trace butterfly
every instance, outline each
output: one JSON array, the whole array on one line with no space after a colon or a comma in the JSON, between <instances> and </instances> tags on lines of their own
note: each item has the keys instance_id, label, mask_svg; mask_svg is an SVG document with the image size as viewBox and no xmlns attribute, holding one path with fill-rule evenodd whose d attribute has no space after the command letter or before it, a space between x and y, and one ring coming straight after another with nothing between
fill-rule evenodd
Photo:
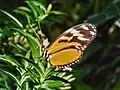
<instances>
[{"instance_id":1,"label":"butterfly","mask_svg":"<svg viewBox=\"0 0 120 90\"><path fill-rule=\"evenodd\" d=\"M71 28L62 33L51 45L47 47L45 51L44 56L47 60L48 61L54 66L60 68L64 68L69 67L73 65L79 61L82 56L83 53L88 46L91 42L96 36L97 31L95 25L89 24L91 23L85 23L81 24L74 26Z\"/></svg>"}]
</instances>

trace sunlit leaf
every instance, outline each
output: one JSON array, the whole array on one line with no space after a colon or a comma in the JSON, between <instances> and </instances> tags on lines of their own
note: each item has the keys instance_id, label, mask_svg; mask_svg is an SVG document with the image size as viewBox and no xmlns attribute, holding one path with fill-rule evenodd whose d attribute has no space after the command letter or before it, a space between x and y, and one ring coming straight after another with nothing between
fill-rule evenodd
<instances>
[{"instance_id":1,"label":"sunlit leaf","mask_svg":"<svg viewBox=\"0 0 120 90\"><path fill-rule=\"evenodd\" d=\"M47 13L49 13L50 12L52 8L52 4L49 4L47 8Z\"/></svg>"},{"instance_id":2,"label":"sunlit leaf","mask_svg":"<svg viewBox=\"0 0 120 90\"><path fill-rule=\"evenodd\" d=\"M62 81L56 80L57 81L52 80L48 80L44 82L46 83L48 87L58 87L62 85L64 83Z\"/></svg>"},{"instance_id":3,"label":"sunlit leaf","mask_svg":"<svg viewBox=\"0 0 120 90\"><path fill-rule=\"evenodd\" d=\"M46 14L42 16L39 16L37 21L40 22L45 19L48 15L49 14Z\"/></svg>"},{"instance_id":4,"label":"sunlit leaf","mask_svg":"<svg viewBox=\"0 0 120 90\"><path fill-rule=\"evenodd\" d=\"M53 10L49 12L49 13L57 15L66 15L66 14L60 11L55 11Z\"/></svg>"}]
</instances>

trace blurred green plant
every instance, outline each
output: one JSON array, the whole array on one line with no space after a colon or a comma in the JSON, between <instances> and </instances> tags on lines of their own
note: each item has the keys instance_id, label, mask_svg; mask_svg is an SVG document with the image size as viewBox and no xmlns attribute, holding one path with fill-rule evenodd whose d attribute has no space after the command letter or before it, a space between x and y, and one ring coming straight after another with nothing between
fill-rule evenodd
<instances>
[{"instance_id":1,"label":"blurred green plant","mask_svg":"<svg viewBox=\"0 0 120 90\"><path fill-rule=\"evenodd\" d=\"M20 18L17 18L11 14L3 10L0 10L2 14L8 18L9 19L5 21L5 27L1 27L0 32L0 43L1 41L0 56L0 73L5 73L0 76L1 89L6 89L11 90L14 88L17 90L64 90L71 89L71 87L70 82L74 80L75 79L72 74L62 71L62 72L51 66L42 56L43 51L42 50L42 46L44 39L45 41L45 36L42 32L41 27L41 23L46 23L46 21L49 22L49 17L51 14L58 15L63 15L65 14L59 11L55 11L51 10L52 8L52 4L49 4L47 8L40 2L36 1L25 1L27 5L28 6L21 6L17 8L17 9L13 11L18 14L15 15L20 15ZM11 77L10 81L14 82L12 84L7 81L9 79L8 76L10 77ZM25 17L26 19L25 23L23 19L22 21L19 20ZM4 74L7 75L5 79Z\"/></svg>"},{"instance_id":2,"label":"blurred green plant","mask_svg":"<svg viewBox=\"0 0 120 90\"><path fill-rule=\"evenodd\" d=\"M115 19L119 18L120 14L119 15L120 11L119 8L120 10L120 0L113 0L110 4L106 5L108 6L106 7L99 13L97 13L88 17L87 22L90 22L94 24L101 24L111 19L112 19L116 18Z\"/></svg>"}]
</instances>

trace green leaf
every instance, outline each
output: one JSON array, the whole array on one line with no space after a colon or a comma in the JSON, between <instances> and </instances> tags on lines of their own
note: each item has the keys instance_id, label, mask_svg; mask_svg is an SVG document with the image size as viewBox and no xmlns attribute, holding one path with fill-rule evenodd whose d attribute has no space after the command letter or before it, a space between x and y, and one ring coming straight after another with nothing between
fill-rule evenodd
<instances>
[{"instance_id":1,"label":"green leaf","mask_svg":"<svg viewBox=\"0 0 120 90\"><path fill-rule=\"evenodd\" d=\"M68 75L63 77L63 78L68 81L71 82L75 80L75 76L74 78L72 74Z\"/></svg>"},{"instance_id":2,"label":"green leaf","mask_svg":"<svg viewBox=\"0 0 120 90\"><path fill-rule=\"evenodd\" d=\"M60 90L70 90L71 88L71 86L68 86L64 87L60 87ZM84 90L86 90L85 88Z\"/></svg>"},{"instance_id":3,"label":"green leaf","mask_svg":"<svg viewBox=\"0 0 120 90\"><path fill-rule=\"evenodd\" d=\"M38 64L35 63L35 61L24 57L25 56L16 56L19 58L23 58L21 59L25 60L31 64L32 64L32 68L33 66L36 71L37 75L40 75L38 76L42 77L44 72L42 70L38 65ZM31 71L31 66L30 69ZM28 68L29 68L29 67L28 66Z\"/></svg>"},{"instance_id":4,"label":"green leaf","mask_svg":"<svg viewBox=\"0 0 120 90\"><path fill-rule=\"evenodd\" d=\"M33 58L36 57L40 57L39 46L40 46L39 41L30 34L22 31L22 30L14 28L14 30L15 30L25 36L27 40L29 45L32 52Z\"/></svg>"},{"instance_id":5,"label":"green leaf","mask_svg":"<svg viewBox=\"0 0 120 90\"><path fill-rule=\"evenodd\" d=\"M58 87L62 85L64 83L62 81L56 80L57 81L52 80L48 80L44 82L48 85L46 86L53 88L54 87Z\"/></svg>"},{"instance_id":6,"label":"green leaf","mask_svg":"<svg viewBox=\"0 0 120 90\"><path fill-rule=\"evenodd\" d=\"M22 87L19 80L17 78L14 74L4 70L0 69L2 71L11 77L16 83L20 88Z\"/></svg>"},{"instance_id":7,"label":"green leaf","mask_svg":"<svg viewBox=\"0 0 120 90\"><path fill-rule=\"evenodd\" d=\"M29 58L30 56L30 51L31 53L30 49L26 54L26 56L24 57Z\"/></svg>"},{"instance_id":8,"label":"green leaf","mask_svg":"<svg viewBox=\"0 0 120 90\"><path fill-rule=\"evenodd\" d=\"M27 79L30 79L30 76L26 75L23 76L22 74L22 77L20 81L21 85L25 84L23 83L27 81Z\"/></svg>"},{"instance_id":9,"label":"green leaf","mask_svg":"<svg viewBox=\"0 0 120 90\"><path fill-rule=\"evenodd\" d=\"M47 8L47 13L49 13L52 8L52 4L49 4Z\"/></svg>"},{"instance_id":10,"label":"green leaf","mask_svg":"<svg viewBox=\"0 0 120 90\"><path fill-rule=\"evenodd\" d=\"M32 52L30 50L26 53L25 58L28 58L29 60L30 56L30 52ZM29 64L26 60L24 64L25 66L26 69L29 65Z\"/></svg>"},{"instance_id":11,"label":"green leaf","mask_svg":"<svg viewBox=\"0 0 120 90\"><path fill-rule=\"evenodd\" d=\"M21 6L16 9L18 10L23 10L21 11L31 12L31 10L27 7Z\"/></svg>"},{"instance_id":12,"label":"green leaf","mask_svg":"<svg viewBox=\"0 0 120 90\"><path fill-rule=\"evenodd\" d=\"M39 47L38 46L36 42L30 38L27 38L27 40L30 46L30 48L32 52L33 57L40 57Z\"/></svg>"},{"instance_id":13,"label":"green leaf","mask_svg":"<svg viewBox=\"0 0 120 90\"><path fill-rule=\"evenodd\" d=\"M37 12L30 1L26 1L26 2L31 9L35 18L37 18L38 17L38 13Z\"/></svg>"},{"instance_id":14,"label":"green leaf","mask_svg":"<svg viewBox=\"0 0 120 90\"><path fill-rule=\"evenodd\" d=\"M44 11L41 9L39 9L41 8L34 5L34 7L36 10L38 14L38 16L43 15L44 15Z\"/></svg>"},{"instance_id":15,"label":"green leaf","mask_svg":"<svg viewBox=\"0 0 120 90\"><path fill-rule=\"evenodd\" d=\"M30 20L32 20L32 17L29 15L30 14L24 11L22 11L15 9L17 10L14 10L15 13L20 14L26 17L29 23Z\"/></svg>"},{"instance_id":16,"label":"green leaf","mask_svg":"<svg viewBox=\"0 0 120 90\"><path fill-rule=\"evenodd\" d=\"M54 68L52 67L48 67L50 68L46 68L46 70L44 74L44 75L46 79L50 78L54 73Z\"/></svg>"},{"instance_id":17,"label":"green leaf","mask_svg":"<svg viewBox=\"0 0 120 90\"><path fill-rule=\"evenodd\" d=\"M41 3L36 1L32 1L33 4L37 6L45 12L43 13L46 13L46 9L44 5Z\"/></svg>"},{"instance_id":18,"label":"green leaf","mask_svg":"<svg viewBox=\"0 0 120 90\"><path fill-rule=\"evenodd\" d=\"M9 17L16 22L19 27L22 28L23 28L23 26L21 22L17 20L19 19L16 18L12 15L5 11L0 9L0 11Z\"/></svg>"},{"instance_id":19,"label":"green leaf","mask_svg":"<svg viewBox=\"0 0 120 90\"><path fill-rule=\"evenodd\" d=\"M18 62L16 62L18 61L13 58L9 56L4 55L0 55L0 59L8 62L14 66L20 67L18 66L22 65Z\"/></svg>"},{"instance_id":20,"label":"green leaf","mask_svg":"<svg viewBox=\"0 0 120 90\"><path fill-rule=\"evenodd\" d=\"M60 11L50 11L49 13L57 15L66 15L66 14Z\"/></svg>"},{"instance_id":21,"label":"green leaf","mask_svg":"<svg viewBox=\"0 0 120 90\"><path fill-rule=\"evenodd\" d=\"M40 22L45 19L48 15L49 14L44 14L46 15L39 16L37 20L39 22Z\"/></svg>"}]
</instances>

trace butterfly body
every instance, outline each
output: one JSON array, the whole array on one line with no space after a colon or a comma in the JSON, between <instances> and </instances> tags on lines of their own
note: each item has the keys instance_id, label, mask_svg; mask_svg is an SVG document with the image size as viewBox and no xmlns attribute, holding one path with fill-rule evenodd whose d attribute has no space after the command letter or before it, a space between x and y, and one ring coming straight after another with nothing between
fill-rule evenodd
<instances>
[{"instance_id":1,"label":"butterfly body","mask_svg":"<svg viewBox=\"0 0 120 90\"><path fill-rule=\"evenodd\" d=\"M62 68L71 66L72 65L75 63L77 63L80 59L81 58L84 51L93 39L95 38L96 34L96 27L94 25L87 23L83 24L80 24L73 27L67 30L60 35L50 46L46 48L45 58L54 66Z\"/></svg>"}]
</instances>

